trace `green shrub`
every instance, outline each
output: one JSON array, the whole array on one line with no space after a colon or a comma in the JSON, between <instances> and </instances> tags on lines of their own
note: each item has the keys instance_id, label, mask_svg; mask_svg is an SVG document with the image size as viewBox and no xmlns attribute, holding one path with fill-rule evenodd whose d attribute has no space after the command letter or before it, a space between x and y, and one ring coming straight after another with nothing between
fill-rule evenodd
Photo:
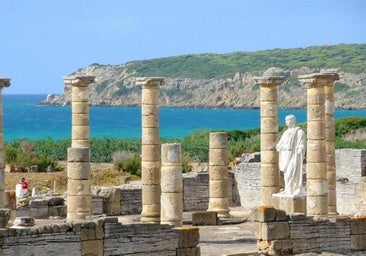
<instances>
[{"instance_id":1,"label":"green shrub","mask_svg":"<svg viewBox=\"0 0 366 256\"><path fill-rule=\"evenodd\" d=\"M181 144L183 152L185 152L189 158L193 160L193 161L208 162L209 146L209 132L204 130L198 130L185 137L181 140Z\"/></svg>"},{"instance_id":2,"label":"green shrub","mask_svg":"<svg viewBox=\"0 0 366 256\"><path fill-rule=\"evenodd\" d=\"M119 171L126 172L124 173L129 173L132 175L140 176L141 178L141 157L137 154L132 154L118 161L114 162L114 167Z\"/></svg>"}]
</instances>

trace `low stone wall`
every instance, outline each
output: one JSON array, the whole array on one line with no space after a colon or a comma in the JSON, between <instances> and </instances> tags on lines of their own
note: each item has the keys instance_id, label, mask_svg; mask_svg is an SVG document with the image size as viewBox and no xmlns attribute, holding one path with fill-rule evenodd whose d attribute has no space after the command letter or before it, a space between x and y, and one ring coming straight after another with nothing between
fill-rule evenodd
<instances>
[{"instance_id":1,"label":"low stone wall","mask_svg":"<svg viewBox=\"0 0 366 256\"><path fill-rule=\"evenodd\" d=\"M359 201L354 202L354 197L358 184L360 184L362 177L366 177L366 150L354 149L340 149L342 150L337 150L335 155L336 159L337 185L336 189L337 191L337 209L340 214L350 214L352 215L360 213L359 205ZM364 197L364 199L366 205L366 200Z\"/></svg>"},{"instance_id":2,"label":"low stone wall","mask_svg":"<svg viewBox=\"0 0 366 256\"><path fill-rule=\"evenodd\" d=\"M209 199L209 172L191 172L183 174L183 193L184 211L200 211L208 209ZM236 180L233 172L228 172L228 190L229 206L240 206L240 198Z\"/></svg>"},{"instance_id":3,"label":"low stone wall","mask_svg":"<svg viewBox=\"0 0 366 256\"><path fill-rule=\"evenodd\" d=\"M260 175L261 163L241 163L236 166L235 173L235 180L237 184L237 188L239 195L240 201L240 205L245 208L248 209L259 206L260 204Z\"/></svg>"},{"instance_id":4,"label":"low stone wall","mask_svg":"<svg viewBox=\"0 0 366 256\"><path fill-rule=\"evenodd\" d=\"M257 244L258 254L269 255L282 255L306 253L312 252L315 253L327 252L334 253L348 253L352 251L366 251L366 218L350 218L340 216L334 219L314 219L303 214L293 214L288 216L284 211L268 207L257 207L252 210L251 215L251 219L254 223L255 229L255 235L258 240Z\"/></svg>"},{"instance_id":5,"label":"low stone wall","mask_svg":"<svg viewBox=\"0 0 366 256\"><path fill-rule=\"evenodd\" d=\"M127 224L119 223L117 218L110 217L87 221L48 225L25 228L12 228L0 229L0 255L9 256L37 255L41 256L60 255L69 255L73 256L86 255L90 256L113 255L162 255L181 256L185 255L200 256L200 251L198 246L199 240L198 228L193 228L185 227L176 229L169 225L149 224L135 223L137 224Z\"/></svg>"}]
</instances>

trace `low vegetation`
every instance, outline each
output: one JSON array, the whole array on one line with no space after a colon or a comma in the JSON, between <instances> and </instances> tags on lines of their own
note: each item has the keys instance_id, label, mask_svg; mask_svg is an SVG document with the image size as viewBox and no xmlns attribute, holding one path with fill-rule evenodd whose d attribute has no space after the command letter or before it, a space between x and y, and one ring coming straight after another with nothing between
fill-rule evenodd
<instances>
[{"instance_id":1,"label":"low vegetation","mask_svg":"<svg viewBox=\"0 0 366 256\"><path fill-rule=\"evenodd\" d=\"M10 166L15 166L23 172L17 173L6 174L6 184L8 189L14 186L19 181L21 176L25 176L28 180L40 182L39 186L44 187L51 186L47 189L53 189L54 180L57 185L57 190L63 191L66 190L67 179L65 170L65 162L67 159L67 149L71 144L71 140L54 140L49 138L33 141L24 139L5 143L5 151L6 163ZM141 176L141 140L132 140L112 138L93 138L91 141L91 161L94 163L108 163L104 166L99 164L94 169L92 165L92 178L93 185L116 185L121 184L121 179L127 176L132 177L136 177ZM366 118L356 117L351 117L340 119L335 121L335 128L336 140L335 145L337 149L344 148L366 148ZM207 162L209 150L209 131L203 130L198 130L182 139L170 140L163 140L162 143L173 142L181 143L183 152L183 171L188 173L191 169L190 162ZM244 153L260 152L260 129L253 129L244 131L238 130L228 131L228 159L230 161ZM39 173L29 173L30 167L37 164ZM299 124L306 132L306 123ZM286 127L282 126L279 129L281 133Z\"/></svg>"}]
</instances>

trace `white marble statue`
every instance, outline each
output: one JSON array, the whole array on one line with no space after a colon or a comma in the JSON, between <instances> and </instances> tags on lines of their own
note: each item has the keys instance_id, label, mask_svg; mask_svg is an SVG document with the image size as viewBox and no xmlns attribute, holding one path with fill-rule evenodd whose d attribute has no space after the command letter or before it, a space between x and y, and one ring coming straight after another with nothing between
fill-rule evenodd
<instances>
[{"instance_id":1,"label":"white marble statue","mask_svg":"<svg viewBox=\"0 0 366 256\"><path fill-rule=\"evenodd\" d=\"M296 127L296 117L293 115L288 115L285 120L288 128L282 135L276 147L277 151L279 151L279 168L284 174L284 181L285 185L284 190L280 194L293 196L300 195L304 193L304 189L302 185L303 181L303 161L306 149L306 137L304 131L300 127Z\"/></svg>"}]
</instances>

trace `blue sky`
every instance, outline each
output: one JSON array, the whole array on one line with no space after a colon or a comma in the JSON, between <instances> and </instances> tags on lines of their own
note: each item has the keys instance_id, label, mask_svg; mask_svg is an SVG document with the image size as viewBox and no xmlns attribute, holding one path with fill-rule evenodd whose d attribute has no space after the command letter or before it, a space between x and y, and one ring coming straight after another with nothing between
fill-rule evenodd
<instances>
[{"instance_id":1,"label":"blue sky","mask_svg":"<svg viewBox=\"0 0 366 256\"><path fill-rule=\"evenodd\" d=\"M12 86L3 90L3 94L28 93L62 93L64 85L62 77L93 63L106 64L120 64L130 61L196 53L225 53L239 51L254 51L277 48L293 48L317 45L347 43L366 43L366 1L362 0L208 0L59 0L0 0L0 77L8 77L12 79Z\"/></svg>"}]
</instances>

